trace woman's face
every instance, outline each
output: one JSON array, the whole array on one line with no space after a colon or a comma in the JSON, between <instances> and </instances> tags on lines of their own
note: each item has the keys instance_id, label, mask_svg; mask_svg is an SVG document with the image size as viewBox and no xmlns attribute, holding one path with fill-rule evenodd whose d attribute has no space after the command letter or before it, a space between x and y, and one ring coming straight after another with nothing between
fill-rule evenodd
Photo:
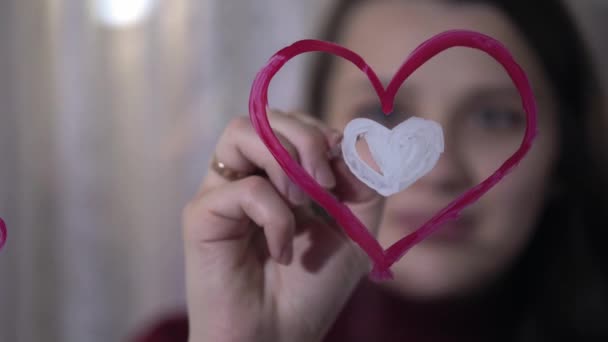
<instances>
[{"instance_id":1,"label":"woman's face","mask_svg":"<svg viewBox=\"0 0 608 342\"><path fill-rule=\"evenodd\" d=\"M530 152L517 168L476 203L464 211L460 219L446 223L431 237L415 247L399 262L392 267L396 278L388 286L405 296L422 300L455 297L469 294L495 280L518 256L533 234L552 176L557 144L557 115L549 85L533 52L510 21L498 9L478 4L452 4L436 1L369 1L351 13L343 30L340 42L362 56L376 72L385 85L407 56L421 43L435 34L452 29L470 29L487 34L503 42L528 74L538 100L539 110L539 135ZM395 112L387 119L383 118L377 97L364 74L344 60L337 61L329 79L327 112L331 126L342 128L355 117L370 117L391 128L411 115L433 120L443 127L446 150L433 170L407 189L388 198L378 239L385 248L418 227L457 196L489 176L519 147L525 130L525 116L517 90L504 70L491 58L479 51L463 48L455 48L444 52L427 63L406 81L395 99ZM370 160L366 148L358 149L363 159Z\"/></svg>"}]
</instances>

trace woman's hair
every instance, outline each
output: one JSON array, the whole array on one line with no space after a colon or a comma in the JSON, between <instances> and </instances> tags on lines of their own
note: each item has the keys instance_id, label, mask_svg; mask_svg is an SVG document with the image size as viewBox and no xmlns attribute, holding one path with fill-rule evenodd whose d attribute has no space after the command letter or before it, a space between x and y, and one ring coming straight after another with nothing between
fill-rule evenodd
<instances>
[{"instance_id":1,"label":"woman's hair","mask_svg":"<svg viewBox=\"0 0 608 342\"><path fill-rule=\"evenodd\" d=\"M559 340L582 341L597 340L608 341L608 293L607 268L603 262L607 253L601 244L606 240L607 208L606 165L602 158L601 130L605 128L598 82L582 39L567 7L559 0L526 1L522 0L447 0L452 3L481 3L494 6L503 12L517 27L540 61L553 89L557 103L561 141L552 194L548 195L535 233L528 247L491 292L500 294L502 306L500 310L505 310L505 331L499 333L508 341L554 341ZM314 61L308 89L308 111L317 115L325 115L328 80L333 69L333 57L327 54L319 54ZM338 0L321 37L325 40L338 41L348 16L363 0Z\"/></svg>"}]
</instances>

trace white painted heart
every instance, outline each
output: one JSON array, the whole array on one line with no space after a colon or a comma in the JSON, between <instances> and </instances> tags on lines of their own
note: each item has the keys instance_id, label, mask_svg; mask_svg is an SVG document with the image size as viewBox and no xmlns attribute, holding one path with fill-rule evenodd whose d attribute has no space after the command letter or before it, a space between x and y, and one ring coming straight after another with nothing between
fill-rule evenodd
<instances>
[{"instance_id":1,"label":"white painted heart","mask_svg":"<svg viewBox=\"0 0 608 342\"><path fill-rule=\"evenodd\" d=\"M441 154L444 150L444 141L442 127L436 122L416 117L412 117L398 125L391 130L372 120L361 118L354 119L348 123L344 131L344 136L342 144L342 151L344 159L351 172L365 184L384 196L389 196L405 189L429 172L436 164ZM361 159L356 149L356 143L359 138L364 138L368 145L372 158L380 169L380 173L375 170Z\"/></svg>"}]
</instances>

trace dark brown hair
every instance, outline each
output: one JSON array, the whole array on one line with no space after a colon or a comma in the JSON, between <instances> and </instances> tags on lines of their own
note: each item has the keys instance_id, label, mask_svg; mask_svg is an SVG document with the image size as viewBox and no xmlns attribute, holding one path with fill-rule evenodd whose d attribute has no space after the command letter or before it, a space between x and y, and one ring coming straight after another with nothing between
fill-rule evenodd
<instances>
[{"instance_id":1,"label":"dark brown hair","mask_svg":"<svg viewBox=\"0 0 608 342\"><path fill-rule=\"evenodd\" d=\"M496 286L495 293L499 293L508 307L503 338L509 341L608 341L608 292L606 248L601 245L608 235L604 226L608 224L607 209L606 165L602 158L601 131L605 128L599 86L583 41L567 7L559 0L450 0L451 3L484 3L500 9L516 25L536 54L555 93L559 112L561 135L559 158L555 172L558 192L547 199L534 236L528 248ZM313 62L308 98L309 112L323 117L326 105L327 84L333 68L331 56L320 53ZM338 41L348 15L364 0L338 0L320 39Z\"/></svg>"}]
</instances>

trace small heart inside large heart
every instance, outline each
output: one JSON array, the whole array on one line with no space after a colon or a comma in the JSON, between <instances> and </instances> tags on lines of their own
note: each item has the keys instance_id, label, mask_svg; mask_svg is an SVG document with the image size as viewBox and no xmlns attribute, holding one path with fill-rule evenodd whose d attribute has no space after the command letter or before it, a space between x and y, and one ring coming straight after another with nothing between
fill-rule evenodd
<instances>
[{"instance_id":1,"label":"small heart inside large heart","mask_svg":"<svg viewBox=\"0 0 608 342\"><path fill-rule=\"evenodd\" d=\"M463 209L475 202L494 186L523 159L531 147L537 131L536 102L527 77L506 48L498 41L486 35L471 31L455 30L438 34L420 45L404 62L385 89L372 68L356 53L337 44L316 40L305 40L299 41L277 52L259 72L252 85L249 103L250 117L253 125L261 139L292 181L300 186L306 193L329 213L345 231L347 235L367 253L373 262L372 278L378 280L391 278L390 266L403 257L408 250L431 234L443 223L447 220L456 218ZM266 110L268 103L268 88L273 77L289 60L298 55L310 52L325 52L348 60L366 74L382 103L383 112L388 114L392 111L394 98L399 88L408 77L423 64L436 55L452 47L463 47L481 50L492 57L503 66L519 91L526 116L527 127L520 147L493 173L486 179L455 199L420 227L384 250L370 232L349 208L320 186L290 155L280 142L271 129ZM388 160L385 153L376 147L384 139L375 133L369 146L370 150L380 168L386 170L386 166L390 165L390 176L407 174L411 180L421 172L414 172L418 167L422 172L426 165L413 165L406 162ZM396 171L392 163L397 163L400 167L412 168L401 173Z\"/></svg>"},{"instance_id":2,"label":"small heart inside large heart","mask_svg":"<svg viewBox=\"0 0 608 342\"><path fill-rule=\"evenodd\" d=\"M427 173L434 167L444 149L443 133L441 127L433 121L412 117L393 128L389 129L371 120L363 118L357 118L348 123L344 131L342 146L344 160L351 171L356 177L368 186L384 196L389 196L405 189ZM376 170L367 162L362 159L356 147L360 137L365 139L372 162L379 169Z\"/></svg>"}]
</instances>

